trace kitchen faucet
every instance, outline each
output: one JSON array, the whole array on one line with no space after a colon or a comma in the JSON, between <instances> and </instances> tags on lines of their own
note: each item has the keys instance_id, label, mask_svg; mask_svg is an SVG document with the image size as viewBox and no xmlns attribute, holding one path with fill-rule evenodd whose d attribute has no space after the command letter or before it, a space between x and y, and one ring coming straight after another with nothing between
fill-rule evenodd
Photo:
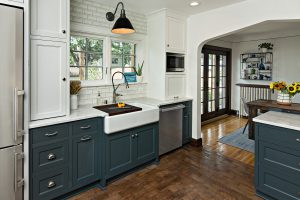
<instances>
[{"instance_id":1,"label":"kitchen faucet","mask_svg":"<svg viewBox=\"0 0 300 200\"><path fill-rule=\"evenodd\" d=\"M118 73L122 74L122 75L124 78L126 86L126 88L129 88L129 85L127 80L124 74L125 73L123 73L119 71L115 72L112 76L112 80L113 92L113 103L116 103L116 99L118 96L122 96L122 95L117 93L117 90L121 84L118 84L115 88L114 80L114 76Z\"/></svg>"}]
</instances>

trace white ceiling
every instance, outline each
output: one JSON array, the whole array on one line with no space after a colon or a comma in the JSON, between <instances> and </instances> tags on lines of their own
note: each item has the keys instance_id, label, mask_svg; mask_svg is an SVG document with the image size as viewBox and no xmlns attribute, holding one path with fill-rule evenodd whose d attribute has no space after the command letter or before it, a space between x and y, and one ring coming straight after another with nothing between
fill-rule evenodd
<instances>
[{"instance_id":1,"label":"white ceiling","mask_svg":"<svg viewBox=\"0 0 300 200\"><path fill-rule=\"evenodd\" d=\"M139 13L143 13L146 15L150 13L161 9L166 8L182 12L188 15L191 15L210 10L229 5L241 2L246 0L97 0L100 1L100 2L113 7L116 6L119 1L122 1L125 5L125 9L133 10ZM197 1L201 4L200 5L196 7L192 7L188 4L193 1Z\"/></svg>"},{"instance_id":2,"label":"white ceiling","mask_svg":"<svg viewBox=\"0 0 300 200\"><path fill-rule=\"evenodd\" d=\"M269 22L265 22L251 26L235 33L218 39L225 41L236 42L237 42L241 41L245 39L251 39L251 38L255 39L263 36L270 37L283 37L288 36L299 35L300 33L300 21L267 21Z\"/></svg>"}]
</instances>

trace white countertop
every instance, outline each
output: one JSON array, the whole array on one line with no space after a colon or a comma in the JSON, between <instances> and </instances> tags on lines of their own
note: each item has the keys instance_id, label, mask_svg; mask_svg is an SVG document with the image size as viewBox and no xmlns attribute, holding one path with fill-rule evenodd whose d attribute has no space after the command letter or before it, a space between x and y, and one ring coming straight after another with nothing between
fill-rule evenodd
<instances>
[{"instance_id":1,"label":"white countertop","mask_svg":"<svg viewBox=\"0 0 300 200\"><path fill-rule=\"evenodd\" d=\"M52 125L70 122L80 120L97 117L104 117L109 115L106 113L93 108L93 106L97 106L95 105L83 105L85 106L81 106L76 110L71 110L71 112L69 116L59 117L41 120L29 122L29 129L35 128ZM193 100L190 98L180 98L172 100L161 100L150 98L135 98L137 99L133 99L125 101L125 102L129 104L132 103L136 103L145 104L151 106L157 106L157 107L170 104L183 102Z\"/></svg>"},{"instance_id":2,"label":"white countertop","mask_svg":"<svg viewBox=\"0 0 300 200\"><path fill-rule=\"evenodd\" d=\"M92 118L97 117L104 117L109 115L106 113L93 108L94 105L86 105L82 106L78 106L80 107L76 110L71 110L71 112L69 116L59 117L41 120L29 122L29 128L35 128L52 125L75 121L80 120Z\"/></svg>"},{"instance_id":3,"label":"white countertop","mask_svg":"<svg viewBox=\"0 0 300 200\"><path fill-rule=\"evenodd\" d=\"M266 113L258 116L253 119L254 122L256 122L271 125L294 130L300 131L300 114L293 114L281 112L270 111Z\"/></svg>"}]
</instances>

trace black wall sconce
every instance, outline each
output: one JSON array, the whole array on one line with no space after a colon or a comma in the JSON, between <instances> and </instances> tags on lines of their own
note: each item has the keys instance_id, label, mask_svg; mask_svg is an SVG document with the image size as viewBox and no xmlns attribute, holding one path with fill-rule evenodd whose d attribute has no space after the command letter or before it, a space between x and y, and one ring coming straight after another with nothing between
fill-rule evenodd
<instances>
[{"instance_id":1,"label":"black wall sconce","mask_svg":"<svg viewBox=\"0 0 300 200\"><path fill-rule=\"evenodd\" d=\"M128 34L136 32L132 25L128 18L127 18L125 13L124 4L121 2L120 1L117 5L116 9L115 9L114 13L110 12L107 12L106 15L106 19L109 21L114 21L115 17L115 15L120 4L122 7L120 17L117 19L112 29L112 33L119 34Z\"/></svg>"}]
</instances>

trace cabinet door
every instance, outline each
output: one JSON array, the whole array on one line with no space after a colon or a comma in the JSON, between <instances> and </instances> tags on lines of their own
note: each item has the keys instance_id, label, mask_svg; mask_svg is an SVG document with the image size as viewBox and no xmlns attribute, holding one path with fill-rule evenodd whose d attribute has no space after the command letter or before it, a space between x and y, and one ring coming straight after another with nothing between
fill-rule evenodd
<instances>
[{"instance_id":1,"label":"cabinet door","mask_svg":"<svg viewBox=\"0 0 300 200\"><path fill-rule=\"evenodd\" d=\"M184 97L185 95L186 80L185 75L167 75L166 78L166 95L167 99L170 99Z\"/></svg>"},{"instance_id":2,"label":"cabinet door","mask_svg":"<svg viewBox=\"0 0 300 200\"><path fill-rule=\"evenodd\" d=\"M67 0L31 0L31 34L33 35L40 36L44 36L56 38L66 38L67 22Z\"/></svg>"},{"instance_id":3,"label":"cabinet door","mask_svg":"<svg viewBox=\"0 0 300 200\"><path fill-rule=\"evenodd\" d=\"M106 158L106 170L105 176L106 179L112 177L128 170L132 168L133 167L134 147L133 142L134 144L134 133L131 131L123 131L125 132L115 133L110 135L106 135L106 152L105 150Z\"/></svg>"},{"instance_id":4,"label":"cabinet door","mask_svg":"<svg viewBox=\"0 0 300 200\"><path fill-rule=\"evenodd\" d=\"M66 115L66 96L68 92L66 87L67 85L65 77L66 77L67 64L66 53L66 43L59 42L55 42L36 40L32 40L31 43L31 120L37 120L47 118L62 116Z\"/></svg>"},{"instance_id":5,"label":"cabinet door","mask_svg":"<svg viewBox=\"0 0 300 200\"><path fill-rule=\"evenodd\" d=\"M156 158L158 155L158 127L155 125L150 125L137 129L135 132L136 150L135 152L136 154L135 159L136 157L136 162L135 164L139 165Z\"/></svg>"},{"instance_id":6,"label":"cabinet door","mask_svg":"<svg viewBox=\"0 0 300 200\"><path fill-rule=\"evenodd\" d=\"M72 153L73 161L72 160L73 166L73 174L72 178L73 180L73 188L77 188L88 184L100 179L100 150L99 145L100 137L97 133L95 134L88 134L84 136L73 138L73 149Z\"/></svg>"},{"instance_id":7,"label":"cabinet door","mask_svg":"<svg viewBox=\"0 0 300 200\"><path fill-rule=\"evenodd\" d=\"M176 52L185 52L185 22L182 20L171 17L168 17L167 22L167 51Z\"/></svg>"}]
</instances>

